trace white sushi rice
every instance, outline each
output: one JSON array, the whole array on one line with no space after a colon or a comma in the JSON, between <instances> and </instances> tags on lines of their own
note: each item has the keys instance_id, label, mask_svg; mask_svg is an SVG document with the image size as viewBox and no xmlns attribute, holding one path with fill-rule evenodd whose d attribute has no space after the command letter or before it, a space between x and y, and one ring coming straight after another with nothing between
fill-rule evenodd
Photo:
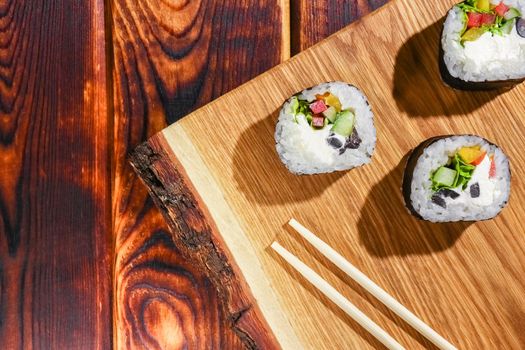
<instances>
[{"instance_id":1,"label":"white sushi rice","mask_svg":"<svg viewBox=\"0 0 525 350\"><path fill-rule=\"evenodd\" d=\"M339 98L343 110L350 108L354 109L356 118L354 127L362 141L357 149L347 149L341 156L338 150L329 145L327 139L330 133L331 125L326 126L320 130L312 128L303 116L299 116L296 122L290 108L290 98L282 107L276 127L275 136L277 153L284 164L292 173L301 174L312 174L346 170L369 163L376 144L376 133L373 121L373 114L366 98L362 92L354 86L341 82L331 82L321 84L301 92L297 97L312 102L316 99L315 95L329 92Z\"/></svg>"},{"instance_id":2,"label":"white sushi rice","mask_svg":"<svg viewBox=\"0 0 525 350\"><path fill-rule=\"evenodd\" d=\"M460 37L465 25L465 18L461 9L455 5L448 13L444 26L441 43L443 49L445 65L452 76L462 80L475 82L519 79L525 77L525 38L519 36L515 25L510 34L494 35L489 32L485 33L478 39L474 41L466 41L463 47L460 42ZM502 0L505 5L516 8L525 15L525 0ZM500 4L499 0L490 0L494 4Z\"/></svg>"},{"instance_id":3,"label":"white sushi rice","mask_svg":"<svg viewBox=\"0 0 525 350\"><path fill-rule=\"evenodd\" d=\"M426 148L417 161L413 174L410 197L411 203L415 211L420 214L423 219L434 222L471 221L490 219L497 215L506 204L510 195L510 172L508 159L499 148L489 143L481 137L468 135L453 136L436 141ZM483 162L476 167L472 178L467 185L467 190L463 191L459 188L454 190L461 194L457 199L445 198L446 203L446 209L431 201L432 193L430 175L441 166L445 165L449 159L462 147L477 146L488 153ZM488 173L490 166L489 155L494 154L494 159L496 163L496 177L489 180ZM471 198L468 188L476 182L480 185L480 194L479 198Z\"/></svg>"}]
</instances>

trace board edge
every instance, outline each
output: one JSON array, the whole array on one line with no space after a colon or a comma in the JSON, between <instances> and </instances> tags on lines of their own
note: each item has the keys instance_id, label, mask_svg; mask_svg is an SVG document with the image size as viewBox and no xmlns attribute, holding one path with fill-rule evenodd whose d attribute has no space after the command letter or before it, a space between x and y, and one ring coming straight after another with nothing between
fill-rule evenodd
<instances>
[{"instance_id":1,"label":"board edge","mask_svg":"<svg viewBox=\"0 0 525 350\"><path fill-rule=\"evenodd\" d=\"M181 165L174 156L170 157L165 150L170 148L161 132L138 146L129 154L128 158L133 168L147 188L154 202L160 209L171 230L172 238L184 257L196 261L213 283L221 301L221 307L229 325L247 349L280 349L281 347L260 309L245 279L221 239L213 220ZM171 179L171 184L165 184L167 178ZM249 329L258 331L251 333Z\"/></svg>"}]
</instances>

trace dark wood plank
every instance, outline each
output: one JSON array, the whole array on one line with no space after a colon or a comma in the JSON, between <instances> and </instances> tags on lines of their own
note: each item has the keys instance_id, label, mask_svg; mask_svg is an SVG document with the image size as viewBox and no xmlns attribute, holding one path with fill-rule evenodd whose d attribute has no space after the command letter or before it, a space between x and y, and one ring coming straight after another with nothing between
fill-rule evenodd
<instances>
[{"instance_id":1,"label":"dark wood plank","mask_svg":"<svg viewBox=\"0 0 525 350\"><path fill-rule=\"evenodd\" d=\"M291 50L294 55L304 50L356 20L385 4L389 0L354 0L350 1L332 0L291 0Z\"/></svg>"},{"instance_id":2,"label":"dark wood plank","mask_svg":"<svg viewBox=\"0 0 525 350\"><path fill-rule=\"evenodd\" d=\"M247 345L251 347L255 345L248 337L236 335L233 326L237 320L230 317L236 310L225 310L214 285L207 275L206 267L197 260L184 260L180 254L180 239L171 244L169 231L158 209L154 207L145 187L131 169L126 160L128 152L147 138L184 115L277 64L286 54L282 48L287 37L282 0L273 0L258 4L238 0L230 1L157 2L153 1L114 0L112 13L113 31L115 135L113 208L115 220L116 254L115 281L116 348L210 348L232 349Z\"/></svg>"},{"instance_id":3,"label":"dark wood plank","mask_svg":"<svg viewBox=\"0 0 525 350\"><path fill-rule=\"evenodd\" d=\"M100 0L70 0L29 1L18 0L0 2L0 349L80 349L107 349L111 347L111 240L111 211L108 163L108 126L104 34L104 2Z\"/></svg>"}]
</instances>

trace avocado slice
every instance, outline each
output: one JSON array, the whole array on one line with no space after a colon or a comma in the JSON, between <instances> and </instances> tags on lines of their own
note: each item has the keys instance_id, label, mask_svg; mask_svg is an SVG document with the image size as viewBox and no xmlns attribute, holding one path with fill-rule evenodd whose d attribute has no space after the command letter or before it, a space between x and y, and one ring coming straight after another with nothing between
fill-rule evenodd
<instances>
[{"instance_id":1,"label":"avocado slice","mask_svg":"<svg viewBox=\"0 0 525 350\"><path fill-rule=\"evenodd\" d=\"M469 29L463 34L461 38L461 42L463 43L467 41L474 41L480 38L484 33L488 31L488 27L482 26L484 27L474 27Z\"/></svg>"},{"instance_id":2,"label":"avocado slice","mask_svg":"<svg viewBox=\"0 0 525 350\"><path fill-rule=\"evenodd\" d=\"M352 133L355 122L355 116L350 110L346 110L339 113L333 125L331 130L335 133L344 137L348 137Z\"/></svg>"}]
</instances>

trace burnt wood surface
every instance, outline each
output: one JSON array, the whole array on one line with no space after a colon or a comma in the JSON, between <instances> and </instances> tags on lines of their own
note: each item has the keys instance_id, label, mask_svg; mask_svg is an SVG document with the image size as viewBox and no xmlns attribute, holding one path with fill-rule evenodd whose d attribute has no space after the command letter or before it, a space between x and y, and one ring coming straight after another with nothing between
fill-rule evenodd
<instances>
[{"instance_id":1,"label":"burnt wood surface","mask_svg":"<svg viewBox=\"0 0 525 350\"><path fill-rule=\"evenodd\" d=\"M349 1L333 0L290 0L291 8L291 53L295 54L304 50L356 20L387 3L388 0L353 0Z\"/></svg>"},{"instance_id":2,"label":"burnt wood surface","mask_svg":"<svg viewBox=\"0 0 525 350\"><path fill-rule=\"evenodd\" d=\"M110 182L108 143L108 125L104 30L104 5L102 0L72 0L28 1L0 1L0 309L0 349L109 349L112 343L111 280L112 269Z\"/></svg>"},{"instance_id":3,"label":"burnt wood surface","mask_svg":"<svg viewBox=\"0 0 525 350\"><path fill-rule=\"evenodd\" d=\"M244 345L250 348L263 345L253 334L265 335L263 330L250 331L251 336L245 334L248 326L238 327L243 312L250 302L241 301L227 310L221 306L225 302L226 290L219 296L217 282L206 268L202 256L187 249L202 243L194 236L172 242L170 232L158 208L154 206L146 188L128 164L127 155L135 147L149 137L193 110L281 62L283 57L283 43L286 30L283 26L284 10L281 0L247 4L242 1L198 1L177 5L153 1L115 0L112 9L114 66L113 75L114 87L115 181L113 195L115 250L115 331L116 347L120 349L143 348L236 349ZM175 235L188 232L176 230Z\"/></svg>"}]
</instances>

